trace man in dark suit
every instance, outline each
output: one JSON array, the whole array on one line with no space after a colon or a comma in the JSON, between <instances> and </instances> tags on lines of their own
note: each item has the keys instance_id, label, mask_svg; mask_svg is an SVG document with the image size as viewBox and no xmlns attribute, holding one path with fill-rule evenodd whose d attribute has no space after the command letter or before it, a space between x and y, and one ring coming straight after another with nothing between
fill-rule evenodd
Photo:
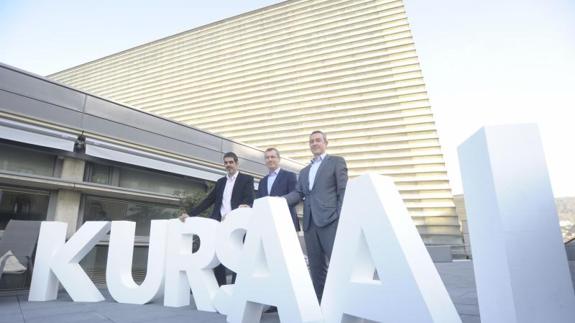
<instances>
[{"instance_id":1,"label":"man in dark suit","mask_svg":"<svg viewBox=\"0 0 575 323\"><path fill-rule=\"evenodd\" d=\"M252 176L240 173L239 168L238 157L234 152L229 152L224 155L224 164L227 174L218 180L214 188L203 201L188 211L189 215L185 213L180 216L180 220L184 221L189 216L196 216L208 208L213 205L212 218L219 221L224 221L229 212L239 207L251 207L254 199L254 180ZM221 264L214 269L214 273L220 286L226 284L225 267Z\"/></svg>"},{"instance_id":2,"label":"man in dark suit","mask_svg":"<svg viewBox=\"0 0 575 323\"><path fill-rule=\"evenodd\" d=\"M270 173L267 175L260 181L257 194L257 198L268 196L283 196L295 190L297 179L296 174L294 173L280 168L280 152L275 148L267 148L264 154L265 163ZM295 206L290 206L289 208L293 223L296 231L300 231L300 227L295 208Z\"/></svg>"},{"instance_id":3,"label":"man in dark suit","mask_svg":"<svg viewBox=\"0 0 575 323\"><path fill-rule=\"evenodd\" d=\"M301 170L296 190L284 196L289 205L293 205L304 199L303 229L312 280L317 297L321 301L330 258L335 238L339 218L348 178L346 162L342 157L325 154L328 142L325 134L320 131L313 131L309 138L310 149L314 156L312 163Z\"/></svg>"}]
</instances>

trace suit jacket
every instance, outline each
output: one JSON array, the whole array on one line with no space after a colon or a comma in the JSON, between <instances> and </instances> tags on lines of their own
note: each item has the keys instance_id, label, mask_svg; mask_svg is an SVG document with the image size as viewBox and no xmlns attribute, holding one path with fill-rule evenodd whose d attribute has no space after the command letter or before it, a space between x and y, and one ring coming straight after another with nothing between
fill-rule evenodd
<instances>
[{"instance_id":1,"label":"suit jacket","mask_svg":"<svg viewBox=\"0 0 575 323\"><path fill-rule=\"evenodd\" d=\"M269 175L267 175L260 181L257 194L257 198L268 196L282 196L287 194L295 190L297 182L297 178L295 173L282 169L280 169L274 182L271 188L270 194L268 194L268 179ZM295 208L295 204L289 207L289 208L293 223L296 231L300 231L300 227Z\"/></svg>"},{"instance_id":2,"label":"suit jacket","mask_svg":"<svg viewBox=\"0 0 575 323\"><path fill-rule=\"evenodd\" d=\"M346 162L342 157L330 155L326 155L317 171L313 186L311 190L309 188L309 175L311 164L302 169L296 186L296 190L284 196L289 205L294 205L303 199L304 203L303 230L307 231L312 220L317 227L323 227L337 220L340 214L348 178Z\"/></svg>"},{"instance_id":3,"label":"suit jacket","mask_svg":"<svg viewBox=\"0 0 575 323\"><path fill-rule=\"evenodd\" d=\"M235 181L231 197L231 210L237 209L239 205L244 204L252 206L254 198L254 180L252 176L241 173L239 173ZM217 181L214 189L210 192L206 198L195 207L187 212L192 216L196 216L212 205L214 206L212 211L211 218L221 221L220 207L222 206L223 194L227 180L226 175Z\"/></svg>"}]
</instances>

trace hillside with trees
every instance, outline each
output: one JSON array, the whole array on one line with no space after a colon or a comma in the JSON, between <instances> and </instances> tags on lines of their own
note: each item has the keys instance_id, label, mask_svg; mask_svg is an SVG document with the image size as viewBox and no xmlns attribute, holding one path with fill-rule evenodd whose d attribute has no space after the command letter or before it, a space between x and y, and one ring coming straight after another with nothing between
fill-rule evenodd
<instances>
[{"instance_id":1,"label":"hillside with trees","mask_svg":"<svg viewBox=\"0 0 575 323\"><path fill-rule=\"evenodd\" d=\"M561 230L565 241L575 238L575 197L565 197L561 198L556 198L556 206L560 222Z\"/></svg>"}]
</instances>

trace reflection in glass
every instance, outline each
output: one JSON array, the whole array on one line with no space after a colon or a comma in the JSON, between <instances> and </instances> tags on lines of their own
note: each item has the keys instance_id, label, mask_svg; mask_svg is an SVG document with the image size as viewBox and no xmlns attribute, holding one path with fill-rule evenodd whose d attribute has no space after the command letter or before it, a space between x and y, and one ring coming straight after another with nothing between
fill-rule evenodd
<instances>
[{"instance_id":1,"label":"reflection in glass","mask_svg":"<svg viewBox=\"0 0 575 323\"><path fill-rule=\"evenodd\" d=\"M112 167L104 165L97 164L91 163L87 163L86 167L85 180L89 182L100 184L109 185L112 183Z\"/></svg>"},{"instance_id":2,"label":"reflection in glass","mask_svg":"<svg viewBox=\"0 0 575 323\"><path fill-rule=\"evenodd\" d=\"M121 168L120 173L119 186L122 187L157 193L164 194L168 194L172 195L181 192L190 192L205 188L205 186L198 181L196 181L180 177L162 174L127 168Z\"/></svg>"},{"instance_id":3,"label":"reflection in glass","mask_svg":"<svg viewBox=\"0 0 575 323\"><path fill-rule=\"evenodd\" d=\"M158 204L105 198L91 196L87 196L85 210L84 221L116 221L120 220L136 222L136 236L149 236L151 220L160 219L172 219L178 216L178 207L176 206Z\"/></svg>"},{"instance_id":4,"label":"reflection in glass","mask_svg":"<svg viewBox=\"0 0 575 323\"><path fill-rule=\"evenodd\" d=\"M6 145L0 145L2 152L0 155L0 170L34 175L49 176L53 176L54 174L55 156L25 149Z\"/></svg>"},{"instance_id":5,"label":"reflection in glass","mask_svg":"<svg viewBox=\"0 0 575 323\"><path fill-rule=\"evenodd\" d=\"M12 188L0 187L0 230L4 230L10 219L21 220L46 220L49 200L49 192Z\"/></svg>"}]
</instances>

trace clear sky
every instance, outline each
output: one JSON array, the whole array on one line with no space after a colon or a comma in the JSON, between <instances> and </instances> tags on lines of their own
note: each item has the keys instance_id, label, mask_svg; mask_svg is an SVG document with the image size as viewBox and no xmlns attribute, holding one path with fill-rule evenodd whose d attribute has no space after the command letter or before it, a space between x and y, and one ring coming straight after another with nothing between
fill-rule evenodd
<instances>
[{"instance_id":1,"label":"clear sky","mask_svg":"<svg viewBox=\"0 0 575 323\"><path fill-rule=\"evenodd\" d=\"M572 115L575 108L575 0L404 0L407 10L438 128L454 193L462 192L456 148L483 125L531 122L539 125L555 196L575 196L575 119ZM49 0L0 0L0 61L41 75L45 75L151 41L212 22L279 2L270 0L165 0L161 1L137 0Z\"/></svg>"}]
</instances>

